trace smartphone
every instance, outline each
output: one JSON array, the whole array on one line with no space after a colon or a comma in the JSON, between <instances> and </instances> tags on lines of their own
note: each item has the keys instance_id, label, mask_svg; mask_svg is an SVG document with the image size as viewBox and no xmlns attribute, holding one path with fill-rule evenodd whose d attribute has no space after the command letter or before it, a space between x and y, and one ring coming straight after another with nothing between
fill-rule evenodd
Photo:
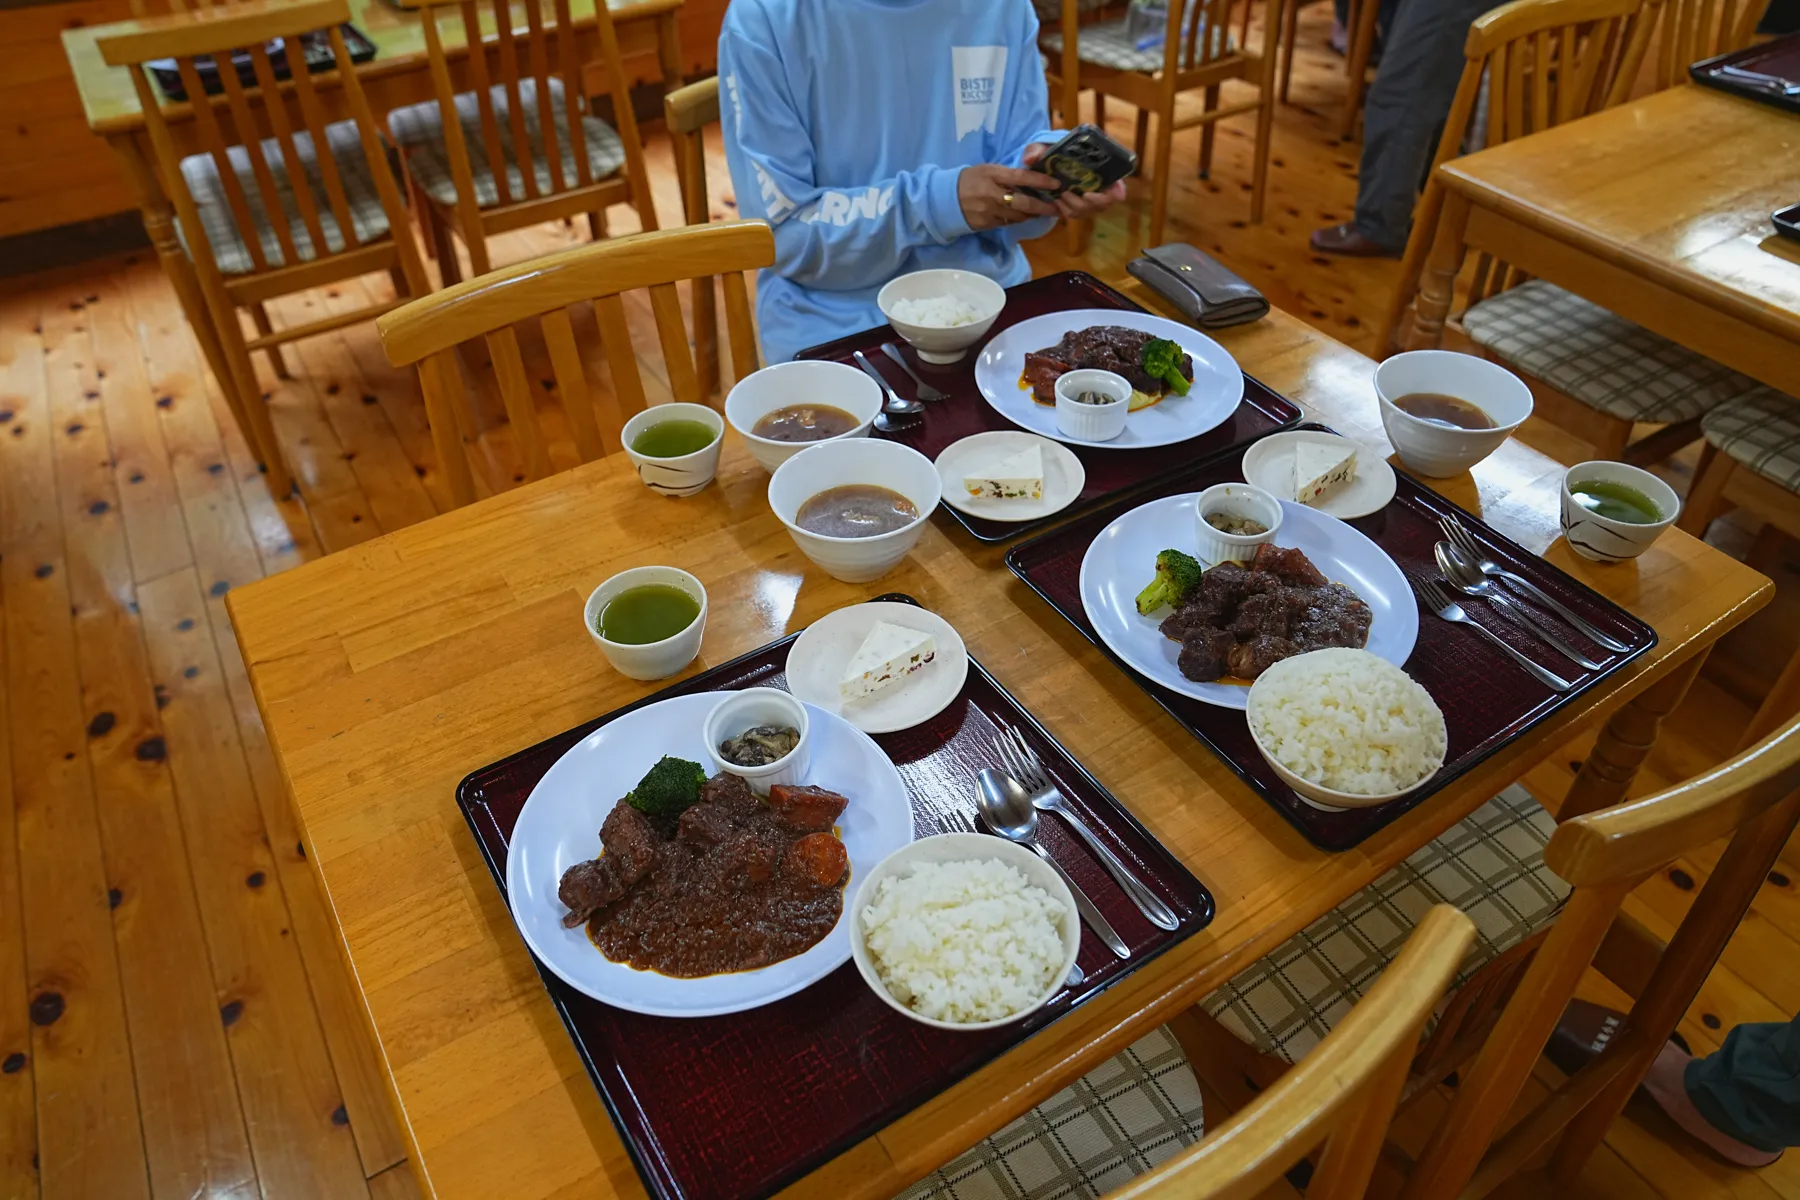
<instances>
[{"instance_id":1,"label":"smartphone","mask_svg":"<svg viewBox=\"0 0 1800 1200\"><path fill-rule=\"evenodd\" d=\"M1082 124L1072 131L1048 150L1034 169L1059 179L1061 185L1055 190L1023 189L1040 200L1051 201L1067 190L1082 194L1101 191L1134 173L1138 164L1137 156L1091 124Z\"/></svg>"},{"instance_id":2,"label":"smartphone","mask_svg":"<svg viewBox=\"0 0 1800 1200\"><path fill-rule=\"evenodd\" d=\"M1772 214L1772 220L1778 234L1800 242L1800 204L1796 204Z\"/></svg>"}]
</instances>

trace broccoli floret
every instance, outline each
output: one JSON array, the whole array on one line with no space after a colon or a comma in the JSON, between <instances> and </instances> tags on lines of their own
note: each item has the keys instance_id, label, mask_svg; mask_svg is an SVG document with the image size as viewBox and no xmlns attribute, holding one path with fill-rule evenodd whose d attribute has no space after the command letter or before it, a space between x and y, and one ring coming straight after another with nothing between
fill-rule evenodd
<instances>
[{"instance_id":1,"label":"broccoli floret","mask_svg":"<svg viewBox=\"0 0 1800 1200\"><path fill-rule=\"evenodd\" d=\"M1143 345L1141 363L1145 372L1163 381L1178 396L1188 395L1191 381L1182 373L1180 366L1184 352L1178 344L1168 339L1152 338Z\"/></svg>"},{"instance_id":2,"label":"broccoli floret","mask_svg":"<svg viewBox=\"0 0 1800 1200\"><path fill-rule=\"evenodd\" d=\"M1155 576L1149 585L1138 594L1135 603L1140 614L1148 615L1163 607L1178 605L1199 587L1204 568L1195 558L1176 549L1166 549L1157 555Z\"/></svg>"},{"instance_id":3,"label":"broccoli floret","mask_svg":"<svg viewBox=\"0 0 1800 1200\"><path fill-rule=\"evenodd\" d=\"M627 802L646 814L674 817L698 801L701 786L707 778L701 764L664 755L626 797Z\"/></svg>"}]
</instances>

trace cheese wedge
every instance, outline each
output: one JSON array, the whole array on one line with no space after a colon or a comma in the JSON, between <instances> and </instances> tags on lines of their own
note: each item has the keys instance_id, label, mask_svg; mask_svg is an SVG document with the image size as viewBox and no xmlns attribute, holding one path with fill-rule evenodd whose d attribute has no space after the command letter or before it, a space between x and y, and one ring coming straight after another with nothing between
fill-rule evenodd
<instances>
[{"instance_id":1,"label":"cheese wedge","mask_svg":"<svg viewBox=\"0 0 1800 1200\"><path fill-rule=\"evenodd\" d=\"M970 497L996 499L1041 499L1043 492L1043 468L1041 446L1034 444L1019 452L995 461L965 476L965 487Z\"/></svg>"},{"instance_id":2,"label":"cheese wedge","mask_svg":"<svg viewBox=\"0 0 1800 1200\"><path fill-rule=\"evenodd\" d=\"M1315 506L1339 492L1353 480L1356 472L1355 447L1346 441L1323 443L1306 441L1297 445L1294 458L1296 487L1294 497L1297 501Z\"/></svg>"},{"instance_id":3,"label":"cheese wedge","mask_svg":"<svg viewBox=\"0 0 1800 1200\"><path fill-rule=\"evenodd\" d=\"M936 647L934 635L878 620L852 657L840 682L840 693L845 701L861 699L872 695L930 663L935 656Z\"/></svg>"}]
</instances>

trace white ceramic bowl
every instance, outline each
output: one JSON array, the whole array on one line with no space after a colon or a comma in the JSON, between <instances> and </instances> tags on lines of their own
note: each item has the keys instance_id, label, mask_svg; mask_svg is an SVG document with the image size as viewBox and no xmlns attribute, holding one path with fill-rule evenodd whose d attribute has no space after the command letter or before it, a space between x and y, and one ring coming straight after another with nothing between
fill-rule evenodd
<instances>
[{"instance_id":1,"label":"white ceramic bowl","mask_svg":"<svg viewBox=\"0 0 1800 1200\"><path fill-rule=\"evenodd\" d=\"M1427 350L1396 354L1380 364L1373 377L1384 428L1404 464L1421 475L1440 478L1461 474L1496 450L1533 411L1533 398L1528 386L1510 371L1483 358L1449 351ZM1440 393L1454 396L1480 407L1495 423L1495 428L1479 430L1458 429L1410 415L1395 406L1393 400L1419 392Z\"/></svg>"},{"instance_id":2,"label":"white ceramic bowl","mask_svg":"<svg viewBox=\"0 0 1800 1200\"><path fill-rule=\"evenodd\" d=\"M1125 378L1110 371L1095 369L1079 369L1066 372L1057 379L1055 386L1055 417L1058 428L1070 437L1087 441L1108 441L1119 437L1125 430L1133 388ZM1103 394L1110 398L1108 403L1099 405L1078 402L1073 397L1085 392Z\"/></svg>"},{"instance_id":3,"label":"white ceramic bowl","mask_svg":"<svg viewBox=\"0 0 1800 1200\"><path fill-rule=\"evenodd\" d=\"M975 272L952 269L938 269L913 272L897 277L884 286L877 295L877 305L897 333L914 347L921 358L930 363L945 364L959 361L970 347L985 335L1005 305L1005 291L994 281ZM949 296L964 302L982 315L972 323L948 327L924 326L894 318L891 307L896 300L927 298Z\"/></svg>"},{"instance_id":4,"label":"white ceramic bowl","mask_svg":"<svg viewBox=\"0 0 1800 1200\"><path fill-rule=\"evenodd\" d=\"M751 432L756 423L770 412L795 404L829 405L843 410L859 421L857 428L825 441L867 437L873 420L880 412L885 398L876 383L860 370L845 364L825 361L794 361L767 366L741 379L727 395L724 406L725 418L743 438L752 456L771 473L795 453L817 442L784 442L758 436Z\"/></svg>"},{"instance_id":5,"label":"white ceramic bowl","mask_svg":"<svg viewBox=\"0 0 1800 1200\"><path fill-rule=\"evenodd\" d=\"M588 633L600 647L615 670L630 678L642 680L664 679L683 670L698 654L708 614L707 593L697 578L677 568L662 566L648 566L630 569L612 576L593 590L584 607L584 622ZM609 602L628 588L652 584L670 585L686 591L699 602L699 612L692 622L679 633L654 643L630 644L611 641L599 633L599 620Z\"/></svg>"},{"instance_id":6,"label":"white ceramic bowl","mask_svg":"<svg viewBox=\"0 0 1800 1200\"><path fill-rule=\"evenodd\" d=\"M1039 1009L1063 988L1080 950L1080 923L1071 892L1055 870L1024 847L987 834L951 833L920 839L888 855L861 880L848 907L853 962L874 993L896 1011L933 1028L952 1031L976 1031L1012 1023ZM985 1022L960 1024L929 1018L912 1011L889 994L876 971L867 946L862 913L883 878L908 874L913 864L923 862L979 861L997 859L1017 868L1027 880L1063 904L1065 911L1060 927L1065 953L1064 961L1046 992L1034 1003L1007 1017Z\"/></svg>"},{"instance_id":7,"label":"white ceramic bowl","mask_svg":"<svg viewBox=\"0 0 1800 1200\"><path fill-rule=\"evenodd\" d=\"M1578 464L1566 471L1561 489L1561 527L1572 551L1595 562L1613 563L1639 556L1680 516L1681 500L1668 484L1651 472L1623 463L1597 460ZM1638 492L1656 506L1663 518L1655 523L1641 524L1616 521L1590 511L1574 500L1570 488L1572 483L1601 481L1620 483Z\"/></svg>"},{"instance_id":8,"label":"white ceramic bowl","mask_svg":"<svg viewBox=\"0 0 1800 1200\"><path fill-rule=\"evenodd\" d=\"M772 475L768 492L770 506L804 554L833 578L848 582L868 582L883 576L901 561L920 537L925 523L941 499L941 479L932 461L915 450L895 442L866 438L823 442L808 447L788 459ZM832 537L808 532L794 523L798 510L808 499L829 488L858 484L885 487L906 497L920 513L914 521L889 533L859 538Z\"/></svg>"},{"instance_id":9,"label":"white ceramic bowl","mask_svg":"<svg viewBox=\"0 0 1800 1200\"><path fill-rule=\"evenodd\" d=\"M1232 482L1213 485L1201 492L1196 501L1195 516L1199 556L1208 566L1227 561L1247 562L1254 558L1258 546L1274 539L1283 522L1284 510L1280 500L1263 489L1247 483ZM1262 523L1266 528L1262 534L1233 535L1216 529L1206 521L1206 515L1226 510Z\"/></svg>"},{"instance_id":10,"label":"white ceramic bowl","mask_svg":"<svg viewBox=\"0 0 1800 1200\"><path fill-rule=\"evenodd\" d=\"M727 693L711 711L705 725L704 735L709 755L720 770L745 778L757 793L765 795L772 786L801 783L810 765L811 755L808 714L805 705L782 689L757 687ZM719 752L721 743L759 725L788 726L799 730L800 740L788 754L771 763L760 766L741 766L724 759Z\"/></svg>"},{"instance_id":11,"label":"white ceramic bowl","mask_svg":"<svg viewBox=\"0 0 1800 1200\"><path fill-rule=\"evenodd\" d=\"M705 488L715 477L722 446L724 419L716 410L704 405L678 402L651 406L636 414L626 422L621 431L621 439L626 453L645 485L655 492L672 497L690 496ZM632 441L645 430L658 423L674 419L699 421L713 430L713 440L707 447L687 455L663 458L643 455L632 449Z\"/></svg>"},{"instance_id":12,"label":"white ceramic bowl","mask_svg":"<svg viewBox=\"0 0 1800 1200\"><path fill-rule=\"evenodd\" d=\"M1399 790L1382 794L1363 794L1338 791L1305 779L1282 764L1257 737L1255 724L1251 722L1249 729L1253 742L1261 755L1281 780L1303 798L1319 806L1332 809L1351 809L1375 807L1406 795L1431 779L1441 769L1442 761L1415 784ZM1247 701L1247 707L1256 704L1255 685L1253 681Z\"/></svg>"}]
</instances>

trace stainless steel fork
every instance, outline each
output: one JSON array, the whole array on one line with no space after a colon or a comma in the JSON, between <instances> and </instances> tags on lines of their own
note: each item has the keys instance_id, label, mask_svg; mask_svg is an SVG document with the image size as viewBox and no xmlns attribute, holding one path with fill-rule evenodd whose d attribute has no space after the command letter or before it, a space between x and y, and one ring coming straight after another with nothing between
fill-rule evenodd
<instances>
[{"instance_id":1,"label":"stainless steel fork","mask_svg":"<svg viewBox=\"0 0 1800 1200\"><path fill-rule=\"evenodd\" d=\"M1176 930L1180 923L1173 911L1138 878L1071 808L1044 768L1041 760L1016 728L1002 725L1002 734L993 742L1004 765L1030 792L1033 806L1040 811L1057 813L1087 846L1148 920L1162 929Z\"/></svg>"},{"instance_id":2,"label":"stainless steel fork","mask_svg":"<svg viewBox=\"0 0 1800 1200\"><path fill-rule=\"evenodd\" d=\"M1412 576L1410 581L1421 602L1431 613L1446 621L1465 625L1477 631L1502 649L1542 682L1558 691L1568 691L1572 685L1535 662L1469 617L1443 586L1435 581Z\"/></svg>"},{"instance_id":3,"label":"stainless steel fork","mask_svg":"<svg viewBox=\"0 0 1800 1200\"><path fill-rule=\"evenodd\" d=\"M1446 538L1467 556L1484 575L1504 580L1529 593L1531 597L1552 610L1597 644L1619 653L1629 652L1631 647L1600 630L1558 601L1529 580L1495 563L1458 518L1453 515L1440 519L1439 525Z\"/></svg>"}]
</instances>

